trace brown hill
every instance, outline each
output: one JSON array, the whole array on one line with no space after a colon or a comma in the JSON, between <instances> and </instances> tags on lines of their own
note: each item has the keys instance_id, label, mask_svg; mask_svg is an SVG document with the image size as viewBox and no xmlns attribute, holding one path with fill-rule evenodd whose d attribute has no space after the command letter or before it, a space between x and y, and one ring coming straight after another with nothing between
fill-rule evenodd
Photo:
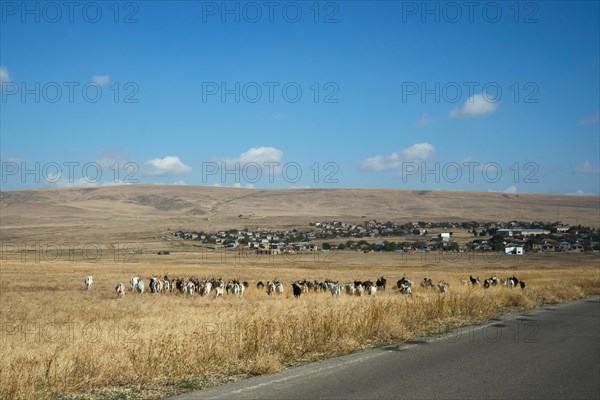
<instances>
[{"instance_id":1,"label":"brown hill","mask_svg":"<svg viewBox=\"0 0 600 400\"><path fill-rule=\"evenodd\" d=\"M337 220L355 222L371 219L399 222L420 221L560 221L564 223L600 226L600 198L587 196L485 193L438 191L420 191L377 189L296 189L266 190L211 187L146 185L128 185L90 188L49 189L0 192L0 232L3 241L82 240L102 241L151 239L167 229L183 229L211 231L232 228L273 228L306 227L308 222L320 220Z\"/></svg>"}]
</instances>

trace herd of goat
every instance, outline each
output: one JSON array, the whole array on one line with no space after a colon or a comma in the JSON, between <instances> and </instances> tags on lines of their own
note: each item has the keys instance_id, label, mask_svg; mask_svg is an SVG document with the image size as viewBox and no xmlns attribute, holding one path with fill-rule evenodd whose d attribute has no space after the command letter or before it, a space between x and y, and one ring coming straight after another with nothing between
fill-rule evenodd
<instances>
[{"instance_id":1,"label":"herd of goat","mask_svg":"<svg viewBox=\"0 0 600 400\"><path fill-rule=\"evenodd\" d=\"M142 279L136 276L132 277L130 281L130 291L142 294L146 291L153 293L178 293L190 295L212 296L216 299L226 294L242 296L249 285L248 281L230 280L226 283L222 278L210 278L201 280L196 277L191 277L186 280L178 277L170 279L166 273L162 279L155 276L149 278L148 289ZM327 280L323 281L311 280L294 281L291 285L294 298L298 298L302 295L313 292L318 293L330 293L334 297L338 297L342 292L353 296L374 295L379 291L386 291L387 280L382 276L375 281L356 281L344 284L337 281ZM518 279L514 276L499 279L495 276L485 279L482 286L486 289L492 286L518 287L525 289L525 281ZM280 280L265 282L259 281L256 285L256 289L263 290L270 296L284 294L284 286ZM450 284L443 280L435 285L430 278L425 278L419 282L421 287L445 293L449 290ZM403 277L395 284L400 293L406 295L412 295L413 281ZM469 276L469 278L461 278L460 282L464 285L480 285L482 281L477 277ZM115 288L117 297L125 296L126 288L123 283L118 283ZM87 276L84 281L86 290L90 290L93 283L93 276Z\"/></svg>"}]
</instances>

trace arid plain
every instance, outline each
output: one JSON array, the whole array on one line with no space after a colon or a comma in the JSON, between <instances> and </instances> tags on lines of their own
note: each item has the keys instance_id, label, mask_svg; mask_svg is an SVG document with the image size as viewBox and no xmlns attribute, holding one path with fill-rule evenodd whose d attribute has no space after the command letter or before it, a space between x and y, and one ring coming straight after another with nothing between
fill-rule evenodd
<instances>
[{"instance_id":1,"label":"arid plain","mask_svg":"<svg viewBox=\"0 0 600 400\"><path fill-rule=\"evenodd\" d=\"M307 228L309 222L327 220L358 222L369 219L399 222L420 221L555 221L599 227L600 221L599 197L449 192L339 189L333 190L262 190L161 186L154 185L2 192L0 196L0 233L2 241L2 261L0 271L0 320L1 326L0 397L8 399L54 398L87 399L121 399L154 398L257 374L273 372L290 365L346 353L378 345L446 331L456 326L485 320L510 311L572 300L600 293L599 254L527 254L519 256L490 253L365 253L350 251L260 256L232 251L213 251L192 243L162 240L161 236L178 229L212 231L235 228L272 229ZM166 274L172 277L219 277L250 282L243 296L225 295L224 299L176 294L127 294L120 299L115 296L115 285L136 275L145 279ZM290 283L299 279L340 281L373 280L383 275L388 279L387 289L372 296L357 297L343 294L337 299L326 293L311 293L294 300ZM462 285L460 279L470 276L516 276L527 282L526 289ZM404 275L417 283L424 278L451 283L447 294L415 285L413 296L400 295L394 283ZM271 297L256 288L256 282L276 279L285 283L285 294ZM92 290L85 291L83 278L94 275ZM169 250L172 254L159 257L157 250Z\"/></svg>"}]
</instances>

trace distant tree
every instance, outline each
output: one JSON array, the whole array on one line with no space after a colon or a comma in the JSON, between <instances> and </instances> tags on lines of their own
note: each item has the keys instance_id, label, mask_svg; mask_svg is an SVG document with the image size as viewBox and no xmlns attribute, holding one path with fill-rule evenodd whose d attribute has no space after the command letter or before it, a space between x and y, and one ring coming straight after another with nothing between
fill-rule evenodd
<instances>
[{"instance_id":1,"label":"distant tree","mask_svg":"<svg viewBox=\"0 0 600 400\"><path fill-rule=\"evenodd\" d=\"M327 242L323 242L325 243L322 243L322 249L325 250L331 250L331 244Z\"/></svg>"},{"instance_id":2,"label":"distant tree","mask_svg":"<svg viewBox=\"0 0 600 400\"><path fill-rule=\"evenodd\" d=\"M398 246L397 243L393 242L389 242L385 241L384 250L387 251L394 251L396 250Z\"/></svg>"},{"instance_id":3,"label":"distant tree","mask_svg":"<svg viewBox=\"0 0 600 400\"><path fill-rule=\"evenodd\" d=\"M340 250L344 250L346 249L346 245L344 243L340 243L339 245L338 243L338 249Z\"/></svg>"},{"instance_id":4,"label":"distant tree","mask_svg":"<svg viewBox=\"0 0 600 400\"><path fill-rule=\"evenodd\" d=\"M459 251L460 248L458 243L456 242L449 242L451 243L447 246L447 250L454 251Z\"/></svg>"}]
</instances>

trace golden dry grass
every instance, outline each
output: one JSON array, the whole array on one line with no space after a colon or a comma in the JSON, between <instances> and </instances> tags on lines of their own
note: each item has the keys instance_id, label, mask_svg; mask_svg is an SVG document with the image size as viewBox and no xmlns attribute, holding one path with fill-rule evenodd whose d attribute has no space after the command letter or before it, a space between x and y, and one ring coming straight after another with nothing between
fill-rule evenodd
<instances>
[{"instance_id":1,"label":"golden dry grass","mask_svg":"<svg viewBox=\"0 0 600 400\"><path fill-rule=\"evenodd\" d=\"M408 256L341 252L323 258L323 254L306 254L292 262L280 256L250 261L215 255L184 253L169 256L139 255L136 263L118 262L108 257L91 264L80 260L36 263L11 256L4 261L0 270L0 320L1 326L0 399L54 398L60 395L76 398L153 398L249 375L275 372L287 365L343 354L378 345L445 331L456 326L486 319L512 310L568 301L600 293L600 275L597 255L552 255L483 257L478 255L453 259L421 254ZM251 288L240 298L229 296L215 301L201 296L135 294L129 293L122 299L115 298L114 287L118 281L127 284L131 276L163 275L166 271L172 276L219 276L251 281ZM336 299L327 294L309 294L298 300L291 297L289 282L298 279L331 279L350 282L356 279L376 279L380 274L388 278L388 290L373 297L351 297L344 294ZM458 280L471 274L486 278L493 274L503 277L514 274L528 283L525 290L498 287L486 289L461 285ZM450 292L443 294L416 286L413 297L401 296L392 286L404 275L416 282L425 277L451 282ZM254 287L256 281L277 278L285 282L287 294L271 298ZM91 273L95 278L91 292L84 291L83 278Z\"/></svg>"}]
</instances>

